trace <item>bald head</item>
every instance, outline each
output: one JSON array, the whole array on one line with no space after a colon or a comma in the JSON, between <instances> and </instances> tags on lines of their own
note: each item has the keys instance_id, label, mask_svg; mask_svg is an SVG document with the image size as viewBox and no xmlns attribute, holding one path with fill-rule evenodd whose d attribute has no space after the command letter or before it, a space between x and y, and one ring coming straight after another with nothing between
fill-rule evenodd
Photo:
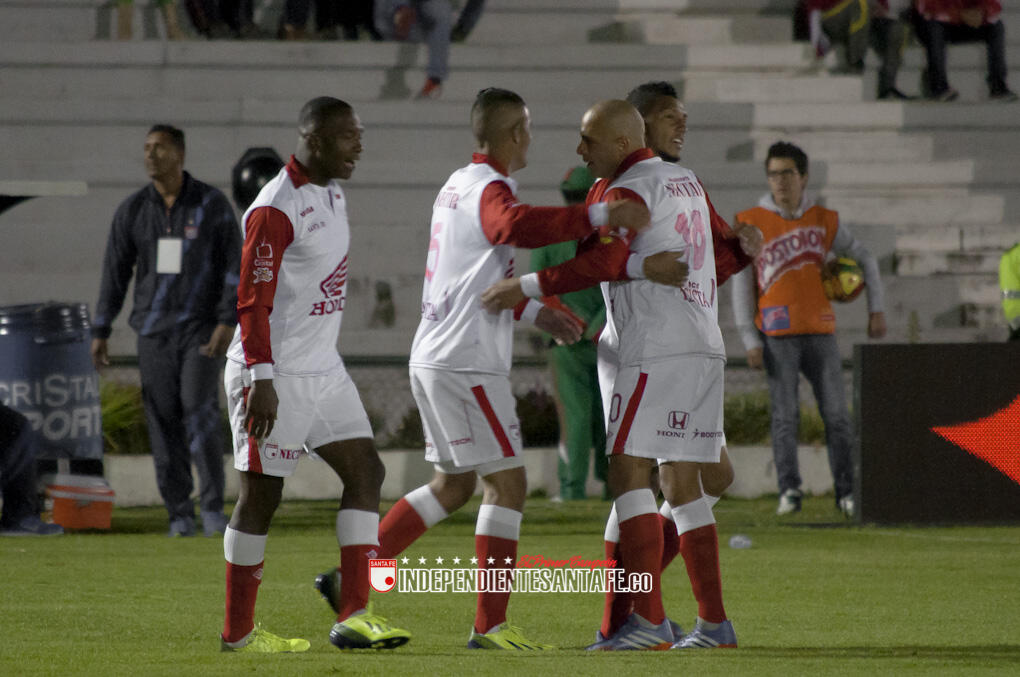
<instances>
[{"instance_id":1,"label":"bald head","mask_svg":"<svg viewBox=\"0 0 1020 677\"><path fill-rule=\"evenodd\" d=\"M634 106L624 100L606 100L596 104L587 111L582 119L581 130L581 142L577 151L581 155L594 175L600 177L610 177L622 161L634 151L644 147L644 120Z\"/></svg>"},{"instance_id":2,"label":"bald head","mask_svg":"<svg viewBox=\"0 0 1020 677\"><path fill-rule=\"evenodd\" d=\"M336 98L323 96L312 99L303 106L299 114L298 131L301 136L307 136L321 130L339 118L352 112L352 108L348 103Z\"/></svg>"}]
</instances>

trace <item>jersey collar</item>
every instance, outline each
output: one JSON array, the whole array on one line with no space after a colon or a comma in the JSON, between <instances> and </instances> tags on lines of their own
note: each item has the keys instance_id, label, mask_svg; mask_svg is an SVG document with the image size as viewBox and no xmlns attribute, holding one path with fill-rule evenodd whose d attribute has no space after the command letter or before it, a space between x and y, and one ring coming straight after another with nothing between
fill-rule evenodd
<instances>
[{"instance_id":1,"label":"jersey collar","mask_svg":"<svg viewBox=\"0 0 1020 677\"><path fill-rule=\"evenodd\" d=\"M482 153L473 153L472 158L472 164L479 164L483 163L487 164L504 176L509 177L509 173L503 165L489 155Z\"/></svg>"},{"instance_id":2,"label":"jersey collar","mask_svg":"<svg viewBox=\"0 0 1020 677\"><path fill-rule=\"evenodd\" d=\"M656 154L649 148L645 147L634 151L625 158L620 164L611 178L613 181L633 166L639 162L656 157Z\"/></svg>"},{"instance_id":3,"label":"jersey collar","mask_svg":"<svg viewBox=\"0 0 1020 677\"><path fill-rule=\"evenodd\" d=\"M285 168L292 183L295 188L299 188L304 185L310 182L306 168L291 154L290 159Z\"/></svg>"}]
</instances>

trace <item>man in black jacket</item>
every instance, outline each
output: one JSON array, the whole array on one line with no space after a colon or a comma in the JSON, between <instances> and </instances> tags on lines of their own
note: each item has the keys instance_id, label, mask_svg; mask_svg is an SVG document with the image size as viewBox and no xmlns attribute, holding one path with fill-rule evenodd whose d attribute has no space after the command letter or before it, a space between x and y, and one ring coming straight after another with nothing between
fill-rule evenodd
<instances>
[{"instance_id":1,"label":"man in black jacket","mask_svg":"<svg viewBox=\"0 0 1020 677\"><path fill-rule=\"evenodd\" d=\"M192 536L195 532L191 459L195 462L199 477L203 530L208 537L223 533L227 522L223 510L224 481L222 427L218 396L219 372L236 323L236 296L241 246L240 233L232 207L222 191L196 180L183 170L185 148L183 131L168 125L154 125L145 138L145 166L152 183L123 201L115 214L105 254L100 295L93 322L91 354L97 369L109 364L107 343L114 320L122 307L131 277L135 278L133 305L128 323L138 333L138 356L142 390L158 487L169 514L171 536Z\"/></svg>"}]
</instances>

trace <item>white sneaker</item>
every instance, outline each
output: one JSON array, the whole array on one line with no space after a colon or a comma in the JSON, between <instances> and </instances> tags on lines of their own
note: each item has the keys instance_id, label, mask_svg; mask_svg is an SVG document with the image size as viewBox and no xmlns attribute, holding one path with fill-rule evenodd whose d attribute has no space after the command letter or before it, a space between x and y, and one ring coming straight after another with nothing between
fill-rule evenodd
<instances>
[{"instance_id":1,"label":"white sneaker","mask_svg":"<svg viewBox=\"0 0 1020 677\"><path fill-rule=\"evenodd\" d=\"M780 496L776 514L781 516L800 511L801 507L802 492L796 489L786 489Z\"/></svg>"},{"instance_id":2,"label":"white sneaker","mask_svg":"<svg viewBox=\"0 0 1020 677\"><path fill-rule=\"evenodd\" d=\"M849 519L855 517L856 509L855 502L852 494L848 494L838 499L837 504L838 507L845 517Z\"/></svg>"}]
</instances>

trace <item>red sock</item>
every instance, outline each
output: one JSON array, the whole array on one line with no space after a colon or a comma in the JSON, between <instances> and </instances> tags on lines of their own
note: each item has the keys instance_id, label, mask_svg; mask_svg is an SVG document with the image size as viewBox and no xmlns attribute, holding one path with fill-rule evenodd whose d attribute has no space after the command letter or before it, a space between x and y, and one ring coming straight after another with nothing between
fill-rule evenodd
<instances>
[{"instance_id":1,"label":"red sock","mask_svg":"<svg viewBox=\"0 0 1020 677\"><path fill-rule=\"evenodd\" d=\"M666 517L660 514L659 518L663 534L663 553L660 568L660 573L666 569L666 568L680 552L680 537L677 531L676 524L672 517Z\"/></svg>"},{"instance_id":2,"label":"red sock","mask_svg":"<svg viewBox=\"0 0 1020 677\"><path fill-rule=\"evenodd\" d=\"M680 550L684 559L695 599L698 603L698 616L706 621L716 623L725 621L727 617L723 606L719 562L719 550L716 524L711 524L683 533L680 537Z\"/></svg>"},{"instance_id":3,"label":"red sock","mask_svg":"<svg viewBox=\"0 0 1020 677\"><path fill-rule=\"evenodd\" d=\"M378 538L379 542L379 558L385 559L394 558L408 547L426 531L427 527L419 514L405 498L401 498L386 514L379 526Z\"/></svg>"},{"instance_id":4,"label":"red sock","mask_svg":"<svg viewBox=\"0 0 1020 677\"><path fill-rule=\"evenodd\" d=\"M617 632L631 613L632 601L630 593L622 592L617 592L607 589L601 630L603 637L608 638ZM604 541L606 558L616 560L616 568L623 569L625 565L622 561L618 543L611 541Z\"/></svg>"},{"instance_id":5,"label":"red sock","mask_svg":"<svg viewBox=\"0 0 1020 677\"><path fill-rule=\"evenodd\" d=\"M620 535L619 548L628 573L637 572L652 574L652 590L648 593L635 593L631 595L633 599L633 611L655 625L662 623L665 617L660 588L660 566L663 548L662 529L655 513L643 513L620 523Z\"/></svg>"},{"instance_id":6,"label":"red sock","mask_svg":"<svg viewBox=\"0 0 1020 677\"><path fill-rule=\"evenodd\" d=\"M494 536L475 534L475 545L479 569L508 569L512 572L516 567L518 541ZM510 596L508 592L478 592L474 629L477 633L486 633L494 627L506 621L506 612ZM490 557L494 560L492 564L487 561ZM505 562L508 557L510 562ZM513 580L509 577L508 582Z\"/></svg>"},{"instance_id":7,"label":"red sock","mask_svg":"<svg viewBox=\"0 0 1020 677\"><path fill-rule=\"evenodd\" d=\"M340 547L341 561L339 570L341 574L340 589L340 598L342 606L336 620L343 621L356 611L366 607L369 597L370 584L369 571L369 560L377 556L378 546L361 544Z\"/></svg>"},{"instance_id":8,"label":"red sock","mask_svg":"<svg viewBox=\"0 0 1020 677\"><path fill-rule=\"evenodd\" d=\"M254 612L258 587L261 581L263 570L263 563L249 566L238 565L226 562L226 603L225 622L222 637L227 642L238 642L254 629Z\"/></svg>"}]
</instances>

